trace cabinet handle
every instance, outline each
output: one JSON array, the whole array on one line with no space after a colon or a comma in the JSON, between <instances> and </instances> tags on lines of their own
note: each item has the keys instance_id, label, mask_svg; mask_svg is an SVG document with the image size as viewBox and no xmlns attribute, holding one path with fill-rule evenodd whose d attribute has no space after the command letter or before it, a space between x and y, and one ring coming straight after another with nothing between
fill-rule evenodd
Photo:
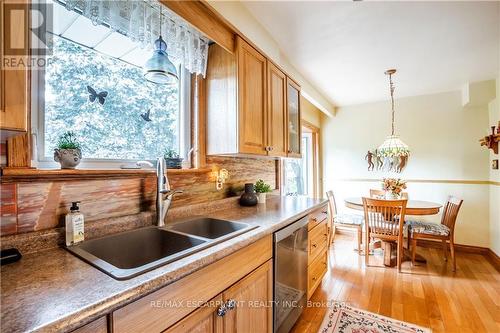
<instances>
[{"instance_id":1,"label":"cabinet handle","mask_svg":"<svg viewBox=\"0 0 500 333\"><path fill-rule=\"evenodd\" d=\"M317 218L316 217L312 217L311 220L311 221L316 222L317 220Z\"/></svg>"},{"instance_id":2,"label":"cabinet handle","mask_svg":"<svg viewBox=\"0 0 500 333\"><path fill-rule=\"evenodd\" d=\"M224 304L222 304L217 310L217 316L221 317L225 316L225 315L227 311L226 305Z\"/></svg>"},{"instance_id":3,"label":"cabinet handle","mask_svg":"<svg viewBox=\"0 0 500 333\"><path fill-rule=\"evenodd\" d=\"M318 279L315 277L313 277L312 280L315 281Z\"/></svg>"},{"instance_id":4,"label":"cabinet handle","mask_svg":"<svg viewBox=\"0 0 500 333\"><path fill-rule=\"evenodd\" d=\"M312 244L312 245L315 249L317 246L316 244Z\"/></svg>"},{"instance_id":5,"label":"cabinet handle","mask_svg":"<svg viewBox=\"0 0 500 333\"><path fill-rule=\"evenodd\" d=\"M236 306L236 301L234 299L230 299L226 302L226 306L227 310L233 310Z\"/></svg>"}]
</instances>

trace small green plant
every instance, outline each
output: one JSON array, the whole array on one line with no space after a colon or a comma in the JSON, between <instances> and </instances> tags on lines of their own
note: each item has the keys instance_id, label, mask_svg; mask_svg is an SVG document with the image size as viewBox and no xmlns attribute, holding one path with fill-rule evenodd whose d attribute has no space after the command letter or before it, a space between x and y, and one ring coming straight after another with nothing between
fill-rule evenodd
<instances>
[{"instance_id":1,"label":"small green plant","mask_svg":"<svg viewBox=\"0 0 500 333\"><path fill-rule=\"evenodd\" d=\"M164 153L164 158L167 159L175 159L179 158L179 155L176 150L172 149L166 149Z\"/></svg>"},{"instance_id":2,"label":"small green plant","mask_svg":"<svg viewBox=\"0 0 500 333\"><path fill-rule=\"evenodd\" d=\"M264 193L271 192L272 190L270 185L265 183L262 179L259 179L255 184L255 189L256 193Z\"/></svg>"},{"instance_id":3,"label":"small green plant","mask_svg":"<svg viewBox=\"0 0 500 333\"><path fill-rule=\"evenodd\" d=\"M81 145L78 141L77 137L75 133L71 131L67 131L60 136L57 142L57 148L60 149L80 149Z\"/></svg>"}]
</instances>

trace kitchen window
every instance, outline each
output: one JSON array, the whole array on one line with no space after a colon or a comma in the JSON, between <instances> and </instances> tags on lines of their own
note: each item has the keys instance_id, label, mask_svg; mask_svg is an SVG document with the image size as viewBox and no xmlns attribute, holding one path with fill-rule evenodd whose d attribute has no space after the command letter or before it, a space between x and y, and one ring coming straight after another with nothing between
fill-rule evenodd
<instances>
[{"instance_id":1,"label":"kitchen window","mask_svg":"<svg viewBox=\"0 0 500 333\"><path fill-rule=\"evenodd\" d=\"M32 128L36 145L36 162L39 167L54 167L58 165L53 161L53 152L59 136L68 131L74 131L82 146L82 168L115 168L127 162L142 160L155 160L167 150L176 150L184 160L189 160L191 150L191 73L197 58L190 58L191 63L185 62L190 71L180 64L182 54L188 54L187 46L177 54L178 82L168 85L151 83L145 79L142 65L152 55L151 42L146 38L142 42L111 28L105 24L96 24L77 10L66 10L65 2L54 1L51 8L54 23L46 28L52 37L52 52L43 71L32 71ZM135 11L142 9L149 28L158 29L159 15L157 2L138 2ZM176 30L177 18L163 17L165 30L163 35L169 44L169 33ZM122 13L127 7L121 8L122 3L110 3L100 9L106 17L106 10ZM196 45L177 40L173 37L174 45ZM158 38L159 30L151 30L150 38ZM127 26L129 34L137 33L138 29ZM196 54L189 48L189 55ZM163 16L168 15L164 8Z\"/></svg>"},{"instance_id":2,"label":"kitchen window","mask_svg":"<svg viewBox=\"0 0 500 333\"><path fill-rule=\"evenodd\" d=\"M283 160L283 195L292 196L301 196L316 197L319 195L318 188L318 155L318 130L312 126L302 126L301 147L301 153L302 157L300 159L294 158L287 158Z\"/></svg>"}]
</instances>

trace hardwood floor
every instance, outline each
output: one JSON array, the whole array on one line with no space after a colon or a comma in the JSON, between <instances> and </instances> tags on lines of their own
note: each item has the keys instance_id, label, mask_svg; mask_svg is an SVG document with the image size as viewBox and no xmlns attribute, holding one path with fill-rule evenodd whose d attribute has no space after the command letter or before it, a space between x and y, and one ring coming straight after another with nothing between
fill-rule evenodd
<instances>
[{"instance_id":1,"label":"hardwood floor","mask_svg":"<svg viewBox=\"0 0 500 333\"><path fill-rule=\"evenodd\" d=\"M396 268L371 267L365 268L364 258L353 251L355 240L349 235L337 235L329 253L329 270L325 276L321 285L312 296L310 302L291 332L317 332L327 309L325 305L331 300L342 301L350 305L386 316L431 328L433 332L500 332L500 274L483 255L457 252L457 273L452 273L450 259L446 264L443 260L442 249L418 247L417 252L427 259L427 263L412 267L410 262L403 262L402 273L398 274ZM382 263L383 255L378 251L370 257L370 265Z\"/></svg>"}]
</instances>

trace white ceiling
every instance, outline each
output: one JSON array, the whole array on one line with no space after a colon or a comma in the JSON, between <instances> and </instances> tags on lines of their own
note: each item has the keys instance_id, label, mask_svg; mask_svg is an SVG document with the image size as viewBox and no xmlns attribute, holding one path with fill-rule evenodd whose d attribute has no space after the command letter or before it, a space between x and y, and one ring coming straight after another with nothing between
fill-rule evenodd
<instances>
[{"instance_id":1,"label":"white ceiling","mask_svg":"<svg viewBox=\"0 0 500 333\"><path fill-rule=\"evenodd\" d=\"M495 78L498 74L500 44L499 27L500 17L499 2L364 2L268 1L243 1L245 5L258 21L269 31L289 60L311 83L336 105L347 105L388 99L388 85L384 70L395 67L398 71L394 78L396 88L395 97L411 96L460 89L465 83Z\"/></svg>"}]
</instances>

